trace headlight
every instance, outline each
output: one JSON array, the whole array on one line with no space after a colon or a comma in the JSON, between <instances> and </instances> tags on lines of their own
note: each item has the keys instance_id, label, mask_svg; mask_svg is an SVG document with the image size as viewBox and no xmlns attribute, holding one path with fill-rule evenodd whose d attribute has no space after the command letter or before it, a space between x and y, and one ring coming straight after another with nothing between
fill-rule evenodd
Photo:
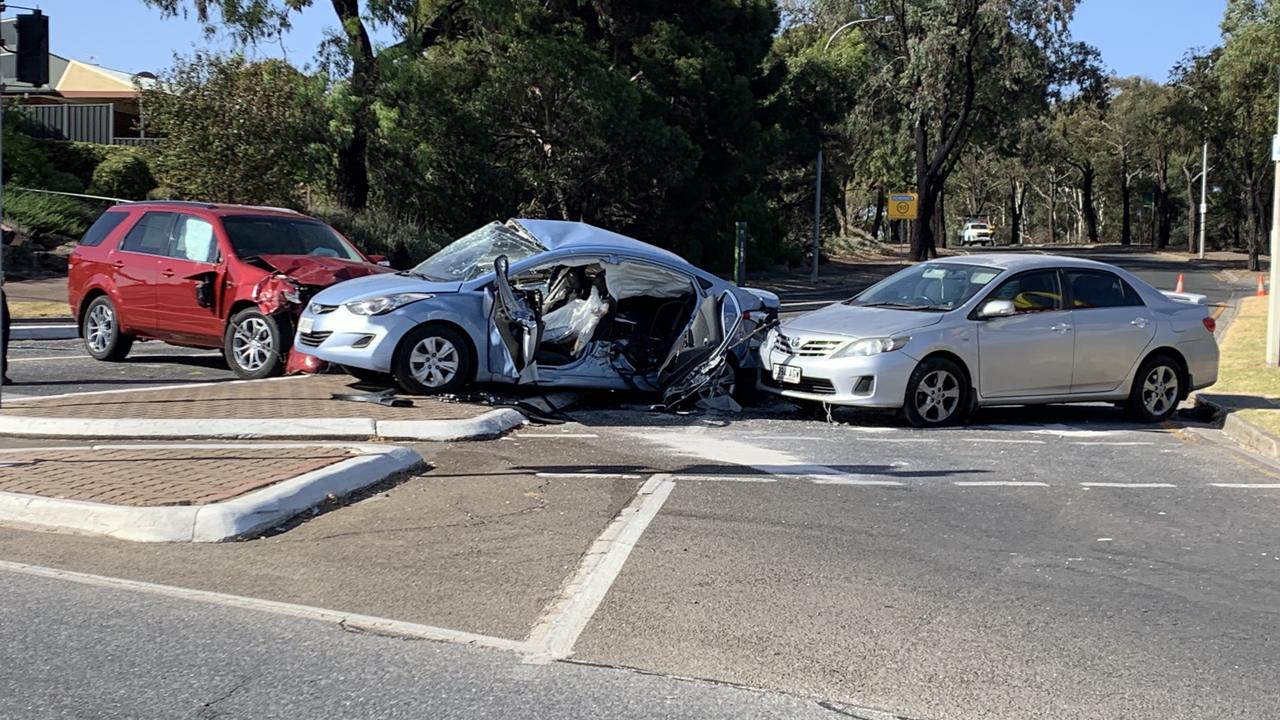
<instances>
[{"instance_id":1,"label":"headlight","mask_svg":"<svg viewBox=\"0 0 1280 720\"><path fill-rule=\"evenodd\" d=\"M834 357L859 357L870 356L897 350L906 345L911 337L902 336L889 338L866 338L850 343L834 355Z\"/></svg>"},{"instance_id":2,"label":"headlight","mask_svg":"<svg viewBox=\"0 0 1280 720\"><path fill-rule=\"evenodd\" d=\"M775 327L770 329L766 334L761 346L762 348L767 350L773 347L777 339L779 330Z\"/></svg>"},{"instance_id":3,"label":"headlight","mask_svg":"<svg viewBox=\"0 0 1280 720\"><path fill-rule=\"evenodd\" d=\"M413 292L384 296L346 303L345 307L351 312L358 315L378 315L387 313L414 302L435 297L431 294Z\"/></svg>"}]
</instances>

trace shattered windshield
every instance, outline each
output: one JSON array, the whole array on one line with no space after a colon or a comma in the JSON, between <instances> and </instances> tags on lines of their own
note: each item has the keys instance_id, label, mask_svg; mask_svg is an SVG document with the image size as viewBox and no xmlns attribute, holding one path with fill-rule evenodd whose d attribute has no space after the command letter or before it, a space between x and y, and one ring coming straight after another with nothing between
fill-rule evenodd
<instances>
[{"instance_id":1,"label":"shattered windshield","mask_svg":"<svg viewBox=\"0 0 1280 720\"><path fill-rule=\"evenodd\" d=\"M224 227L235 254L242 259L267 255L293 255L327 257L360 262L364 262L364 258L334 230L323 223L308 219L261 216L228 216L223 219Z\"/></svg>"},{"instance_id":2,"label":"shattered windshield","mask_svg":"<svg viewBox=\"0 0 1280 720\"><path fill-rule=\"evenodd\" d=\"M883 307L919 311L945 311L954 309L964 304L1001 273L1000 269L955 263L927 263L912 267L895 274L876 284L846 303L853 306Z\"/></svg>"},{"instance_id":3,"label":"shattered windshield","mask_svg":"<svg viewBox=\"0 0 1280 720\"><path fill-rule=\"evenodd\" d=\"M493 262L499 255L506 255L512 264L547 250L538 243L503 224L494 222L466 235L450 244L408 272L426 279L437 281L468 281L493 270Z\"/></svg>"}]
</instances>

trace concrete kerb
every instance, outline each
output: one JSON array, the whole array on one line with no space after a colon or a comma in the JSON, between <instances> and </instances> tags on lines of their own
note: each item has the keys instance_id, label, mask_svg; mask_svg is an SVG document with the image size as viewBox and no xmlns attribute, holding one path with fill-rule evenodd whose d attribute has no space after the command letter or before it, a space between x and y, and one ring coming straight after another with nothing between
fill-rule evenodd
<instances>
[{"instance_id":1,"label":"concrete kerb","mask_svg":"<svg viewBox=\"0 0 1280 720\"><path fill-rule=\"evenodd\" d=\"M1201 395L1197 395L1195 399L1196 404L1205 406L1224 417L1222 431L1240 445L1266 457L1273 458L1280 458L1280 439L1251 422L1240 417L1229 408L1212 401Z\"/></svg>"},{"instance_id":2,"label":"concrete kerb","mask_svg":"<svg viewBox=\"0 0 1280 720\"><path fill-rule=\"evenodd\" d=\"M333 439L367 440L371 438L428 441L454 441L493 438L526 423L525 417L516 410L504 408L493 410L472 418L445 420L414 420L378 421L370 418L174 419L143 419L67 418L36 416L0 416L0 435L16 437L42 437L114 439Z\"/></svg>"},{"instance_id":3,"label":"concrete kerb","mask_svg":"<svg viewBox=\"0 0 1280 720\"><path fill-rule=\"evenodd\" d=\"M78 327L73 323L35 324L12 323L11 328L11 339L16 340L65 340L79 337Z\"/></svg>"},{"instance_id":4,"label":"concrete kerb","mask_svg":"<svg viewBox=\"0 0 1280 720\"><path fill-rule=\"evenodd\" d=\"M418 454L406 448L364 444L329 444L252 445L247 447L338 447L351 450L355 456L324 468L306 473L224 502L194 506L132 507L0 492L0 522L9 522L37 528L65 530L141 542L217 542L253 535L275 526L323 502L330 496L342 497L400 474L420 468L424 463ZM237 447L233 445L205 446L185 444L181 447ZM100 445L97 450L122 446ZM134 446L129 448L170 446Z\"/></svg>"}]
</instances>

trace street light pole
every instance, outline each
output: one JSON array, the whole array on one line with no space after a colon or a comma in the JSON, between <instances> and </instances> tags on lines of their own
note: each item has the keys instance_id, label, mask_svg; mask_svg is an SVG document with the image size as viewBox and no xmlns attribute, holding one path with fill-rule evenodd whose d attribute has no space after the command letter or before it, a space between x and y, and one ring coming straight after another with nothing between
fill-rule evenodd
<instances>
[{"instance_id":1,"label":"street light pole","mask_svg":"<svg viewBox=\"0 0 1280 720\"><path fill-rule=\"evenodd\" d=\"M816 157L815 168L816 183L815 188L815 205L813 225L811 274L810 280L816 283L819 276L820 238L821 234L820 230L822 199L822 173L823 153L821 145L821 138L819 136L819 146ZM835 38L845 30L861 24L884 21L891 21L895 18L889 16L859 19L847 22L832 32L824 46L824 52L828 51ZM821 136L821 128L818 129Z\"/></svg>"},{"instance_id":2,"label":"street light pole","mask_svg":"<svg viewBox=\"0 0 1280 720\"><path fill-rule=\"evenodd\" d=\"M1206 222L1207 206L1207 165L1208 143L1206 140L1203 145L1202 152L1201 193L1199 212L1200 221L1199 236L1199 250L1198 255L1199 259L1204 259L1205 255Z\"/></svg>"},{"instance_id":3,"label":"street light pole","mask_svg":"<svg viewBox=\"0 0 1280 720\"><path fill-rule=\"evenodd\" d=\"M1280 365L1280 295L1278 291L1280 287L1280 85L1278 85L1277 108L1277 134L1273 139L1272 156L1275 175L1273 179L1274 190L1273 194L1272 223L1270 238L1270 290L1268 300L1268 311L1265 359L1267 366L1274 367Z\"/></svg>"}]
</instances>

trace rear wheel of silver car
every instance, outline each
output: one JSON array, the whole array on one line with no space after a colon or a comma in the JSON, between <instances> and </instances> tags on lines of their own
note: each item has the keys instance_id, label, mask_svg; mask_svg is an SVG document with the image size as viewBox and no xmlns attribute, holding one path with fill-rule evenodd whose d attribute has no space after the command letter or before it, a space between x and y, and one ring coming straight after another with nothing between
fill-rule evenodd
<instances>
[{"instance_id":1,"label":"rear wheel of silver car","mask_svg":"<svg viewBox=\"0 0 1280 720\"><path fill-rule=\"evenodd\" d=\"M1145 361L1135 375L1126 409L1131 418L1137 421L1147 423L1156 423L1164 421L1174 414L1183 396L1183 375L1181 367L1177 362L1167 355L1156 355Z\"/></svg>"},{"instance_id":2,"label":"rear wheel of silver car","mask_svg":"<svg viewBox=\"0 0 1280 720\"><path fill-rule=\"evenodd\" d=\"M442 325L425 325L414 329L404 337L398 347L392 362L392 374L397 384L406 392L419 395L427 395L459 392L471 382L475 372L476 358L462 334L452 328Z\"/></svg>"},{"instance_id":3,"label":"rear wheel of silver car","mask_svg":"<svg viewBox=\"0 0 1280 720\"><path fill-rule=\"evenodd\" d=\"M116 309L109 297L103 295L94 299L86 309L81 322L81 334L86 350L93 358L103 361L119 361L124 359L131 349L134 340L132 336L124 334L121 330Z\"/></svg>"},{"instance_id":4,"label":"rear wheel of silver car","mask_svg":"<svg viewBox=\"0 0 1280 720\"><path fill-rule=\"evenodd\" d=\"M246 308L233 315L225 331L223 349L225 358L231 370L242 379L258 379L278 375L284 367L288 350L288 335L279 316L262 314L257 308Z\"/></svg>"},{"instance_id":5,"label":"rear wheel of silver car","mask_svg":"<svg viewBox=\"0 0 1280 720\"><path fill-rule=\"evenodd\" d=\"M912 425L919 428L942 427L955 425L963 421L970 407L970 389L966 374L957 364L945 358L935 357L920 363L913 372L908 382L904 406L905 415Z\"/></svg>"}]
</instances>

